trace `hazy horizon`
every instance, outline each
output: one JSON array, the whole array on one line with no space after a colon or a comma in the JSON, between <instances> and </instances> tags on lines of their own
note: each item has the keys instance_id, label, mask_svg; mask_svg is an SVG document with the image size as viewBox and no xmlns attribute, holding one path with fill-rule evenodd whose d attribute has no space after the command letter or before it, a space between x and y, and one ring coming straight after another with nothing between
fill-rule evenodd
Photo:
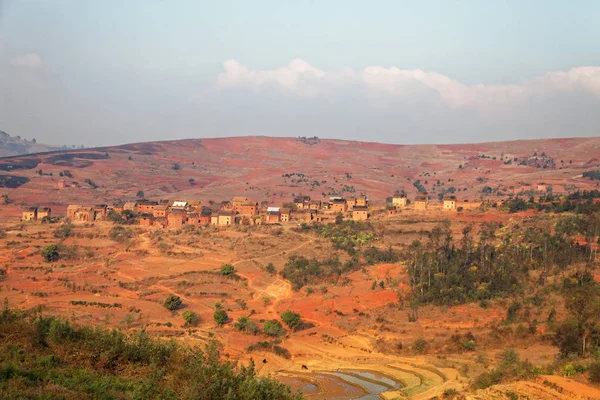
<instances>
[{"instance_id":1,"label":"hazy horizon","mask_svg":"<svg viewBox=\"0 0 600 400\"><path fill-rule=\"evenodd\" d=\"M342 1L297 3L266 1L255 4L237 1L157 3L131 2L20 1L0 0L0 130L45 144L100 146L147 141L236 136L304 136L401 144L448 144L546 138L599 136L600 119L600 27L595 18L600 12L600 3L589 1L564 2L546 1L488 3L467 1L455 5L438 0L415 3Z\"/></svg>"}]
</instances>

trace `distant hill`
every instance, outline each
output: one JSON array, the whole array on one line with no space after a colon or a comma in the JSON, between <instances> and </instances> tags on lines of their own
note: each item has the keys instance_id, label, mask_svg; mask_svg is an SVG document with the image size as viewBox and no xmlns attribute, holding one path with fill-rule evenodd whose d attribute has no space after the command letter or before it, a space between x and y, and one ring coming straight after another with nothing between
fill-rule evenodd
<instances>
[{"instance_id":1,"label":"distant hill","mask_svg":"<svg viewBox=\"0 0 600 400\"><path fill-rule=\"evenodd\" d=\"M382 202L397 191L403 191L412 199L418 191L426 190L434 202L448 194L453 194L461 201L475 201L482 198L498 201L517 193L539 196L541 190L551 189L556 193L581 189L598 188L599 181L583 176L583 172L600 170L600 137L532 140L454 145L400 145L312 138L232 137L139 143L108 147L71 150L0 158L0 194L6 194L17 204L46 204L50 205L107 203L119 199L133 199L140 190L150 199L171 198L194 199L220 201L237 195L278 204L291 201L292 197L302 194L321 200L333 195L351 196L363 193L376 202ZM58 181L65 181L67 189L58 190Z\"/></svg>"},{"instance_id":2,"label":"distant hill","mask_svg":"<svg viewBox=\"0 0 600 400\"><path fill-rule=\"evenodd\" d=\"M18 136L14 137L5 132L0 130L0 157L12 156L42 152L53 151L57 148L46 145L37 143L34 138L31 142Z\"/></svg>"}]
</instances>

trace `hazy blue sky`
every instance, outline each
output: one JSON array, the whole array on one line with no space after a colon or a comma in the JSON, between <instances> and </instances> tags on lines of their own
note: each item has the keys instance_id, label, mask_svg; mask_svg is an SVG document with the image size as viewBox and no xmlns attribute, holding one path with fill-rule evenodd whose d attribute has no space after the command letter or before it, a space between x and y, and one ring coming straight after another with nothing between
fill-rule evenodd
<instances>
[{"instance_id":1,"label":"hazy blue sky","mask_svg":"<svg viewBox=\"0 0 600 400\"><path fill-rule=\"evenodd\" d=\"M0 0L0 130L47 143L99 145L151 140L242 135L316 136L403 143L465 142L525 138L600 135L600 1L407 1L393 0L367 1L335 0L303 1L162 1Z\"/></svg>"}]
</instances>

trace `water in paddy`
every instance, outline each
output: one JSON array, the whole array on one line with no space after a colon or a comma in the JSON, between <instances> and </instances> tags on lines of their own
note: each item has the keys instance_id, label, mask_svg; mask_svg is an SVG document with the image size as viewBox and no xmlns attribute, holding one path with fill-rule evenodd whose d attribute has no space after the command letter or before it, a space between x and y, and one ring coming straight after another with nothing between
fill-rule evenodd
<instances>
[{"instance_id":1,"label":"water in paddy","mask_svg":"<svg viewBox=\"0 0 600 400\"><path fill-rule=\"evenodd\" d=\"M400 384L390 377L376 371L356 370L340 370L338 371L326 371L310 374L311 380L318 382L318 386L306 379L299 376L293 377L286 377L280 380L292 387L292 390L299 390L305 394L308 399L319 399L324 398L338 400L346 399L375 400L380 399L379 394L386 391L400 388Z\"/></svg>"}]
</instances>

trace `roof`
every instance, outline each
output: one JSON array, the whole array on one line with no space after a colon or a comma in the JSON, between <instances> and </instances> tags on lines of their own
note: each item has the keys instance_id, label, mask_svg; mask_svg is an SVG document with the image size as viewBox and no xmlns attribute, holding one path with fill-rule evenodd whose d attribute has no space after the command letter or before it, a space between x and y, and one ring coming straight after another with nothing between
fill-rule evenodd
<instances>
[{"instance_id":1,"label":"roof","mask_svg":"<svg viewBox=\"0 0 600 400\"><path fill-rule=\"evenodd\" d=\"M212 210L209 208L203 208L201 212L201 216L211 216L212 214Z\"/></svg>"},{"instance_id":2,"label":"roof","mask_svg":"<svg viewBox=\"0 0 600 400\"><path fill-rule=\"evenodd\" d=\"M354 212L355 211L368 211L368 207L366 206L354 206L352 211Z\"/></svg>"},{"instance_id":3,"label":"roof","mask_svg":"<svg viewBox=\"0 0 600 400\"><path fill-rule=\"evenodd\" d=\"M33 212L37 210L37 207L30 207L26 208L23 212Z\"/></svg>"},{"instance_id":4,"label":"roof","mask_svg":"<svg viewBox=\"0 0 600 400\"><path fill-rule=\"evenodd\" d=\"M331 201L337 200L338 199L342 199L343 201L343 197L337 196L332 196L328 199Z\"/></svg>"},{"instance_id":5,"label":"roof","mask_svg":"<svg viewBox=\"0 0 600 400\"><path fill-rule=\"evenodd\" d=\"M446 201L455 201L457 200L456 196L450 195L452 196L445 196L443 200Z\"/></svg>"},{"instance_id":6,"label":"roof","mask_svg":"<svg viewBox=\"0 0 600 400\"><path fill-rule=\"evenodd\" d=\"M124 205L124 207L135 207L138 203L135 201L129 201L131 202L126 202Z\"/></svg>"},{"instance_id":7,"label":"roof","mask_svg":"<svg viewBox=\"0 0 600 400\"><path fill-rule=\"evenodd\" d=\"M281 208L280 211L281 214L288 214L292 211L288 208Z\"/></svg>"},{"instance_id":8,"label":"roof","mask_svg":"<svg viewBox=\"0 0 600 400\"><path fill-rule=\"evenodd\" d=\"M174 207L185 207L187 204L187 202L183 201L174 201L172 205Z\"/></svg>"},{"instance_id":9,"label":"roof","mask_svg":"<svg viewBox=\"0 0 600 400\"><path fill-rule=\"evenodd\" d=\"M342 204L346 203L346 200L342 198L336 198L331 201L334 204Z\"/></svg>"},{"instance_id":10,"label":"roof","mask_svg":"<svg viewBox=\"0 0 600 400\"><path fill-rule=\"evenodd\" d=\"M138 202L139 205L156 205L159 203L155 201L145 200L143 201Z\"/></svg>"},{"instance_id":11,"label":"roof","mask_svg":"<svg viewBox=\"0 0 600 400\"><path fill-rule=\"evenodd\" d=\"M161 210L165 210L169 207L165 204L159 204L161 205L157 205L154 209L154 210L163 211Z\"/></svg>"},{"instance_id":12,"label":"roof","mask_svg":"<svg viewBox=\"0 0 600 400\"><path fill-rule=\"evenodd\" d=\"M67 208L67 210L76 210L82 207L82 205L69 205Z\"/></svg>"},{"instance_id":13,"label":"roof","mask_svg":"<svg viewBox=\"0 0 600 400\"><path fill-rule=\"evenodd\" d=\"M243 206L258 206L258 203L254 201L248 201L244 202Z\"/></svg>"},{"instance_id":14,"label":"roof","mask_svg":"<svg viewBox=\"0 0 600 400\"><path fill-rule=\"evenodd\" d=\"M418 195L415 197L415 201L426 201L428 200L427 195L426 195L420 194L422 195Z\"/></svg>"},{"instance_id":15,"label":"roof","mask_svg":"<svg viewBox=\"0 0 600 400\"><path fill-rule=\"evenodd\" d=\"M233 216L233 212L229 211L222 211L220 212L219 213L219 217L224 216Z\"/></svg>"},{"instance_id":16,"label":"roof","mask_svg":"<svg viewBox=\"0 0 600 400\"><path fill-rule=\"evenodd\" d=\"M171 209L171 213L170 211L169 215L173 215L177 214L179 215L183 215L185 214L185 210L181 209Z\"/></svg>"},{"instance_id":17,"label":"roof","mask_svg":"<svg viewBox=\"0 0 600 400\"><path fill-rule=\"evenodd\" d=\"M196 213L188 213L187 216L189 218L199 218L199 215Z\"/></svg>"},{"instance_id":18,"label":"roof","mask_svg":"<svg viewBox=\"0 0 600 400\"><path fill-rule=\"evenodd\" d=\"M153 215L152 214L144 213L142 215L141 213L141 218L146 218L144 219L153 218Z\"/></svg>"},{"instance_id":19,"label":"roof","mask_svg":"<svg viewBox=\"0 0 600 400\"><path fill-rule=\"evenodd\" d=\"M267 210L267 212L280 212L280 207L268 207Z\"/></svg>"},{"instance_id":20,"label":"roof","mask_svg":"<svg viewBox=\"0 0 600 400\"><path fill-rule=\"evenodd\" d=\"M93 206L95 207L93 208L107 208L107 205L105 204L98 204Z\"/></svg>"},{"instance_id":21,"label":"roof","mask_svg":"<svg viewBox=\"0 0 600 400\"><path fill-rule=\"evenodd\" d=\"M394 195L393 198L407 198L406 194L402 194L400 195Z\"/></svg>"},{"instance_id":22,"label":"roof","mask_svg":"<svg viewBox=\"0 0 600 400\"><path fill-rule=\"evenodd\" d=\"M248 200L247 197L239 196L233 198L233 202L246 202Z\"/></svg>"},{"instance_id":23,"label":"roof","mask_svg":"<svg viewBox=\"0 0 600 400\"><path fill-rule=\"evenodd\" d=\"M79 212L86 212L93 211L93 208L88 206L83 206L85 207L81 207L76 211Z\"/></svg>"},{"instance_id":24,"label":"roof","mask_svg":"<svg viewBox=\"0 0 600 400\"><path fill-rule=\"evenodd\" d=\"M319 200L311 200L310 203L313 204L321 204L321 201Z\"/></svg>"},{"instance_id":25,"label":"roof","mask_svg":"<svg viewBox=\"0 0 600 400\"><path fill-rule=\"evenodd\" d=\"M38 208L38 211L45 212L50 212L51 210L51 208L49 207L42 207Z\"/></svg>"}]
</instances>

